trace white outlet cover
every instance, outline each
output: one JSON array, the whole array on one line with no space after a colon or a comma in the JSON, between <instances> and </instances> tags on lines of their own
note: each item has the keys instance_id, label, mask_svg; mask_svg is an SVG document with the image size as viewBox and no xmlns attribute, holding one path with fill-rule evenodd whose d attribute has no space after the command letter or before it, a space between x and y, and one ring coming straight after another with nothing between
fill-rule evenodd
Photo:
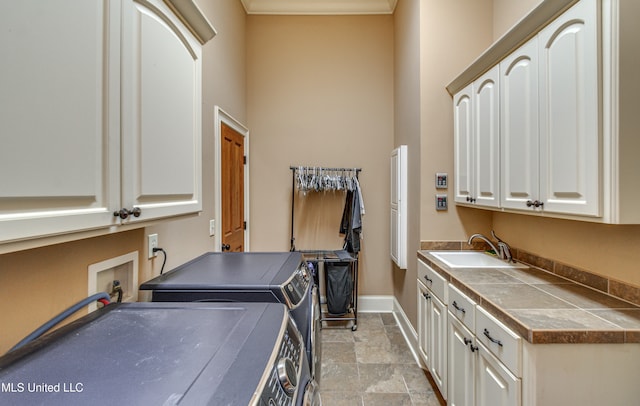
<instances>
[{"instance_id":1,"label":"white outlet cover","mask_svg":"<svg viewBox=\"0 0 640 406\"><path fill-rule=\"evenodd\" d=\"M158 234L151 234L149 235L148 236L148 258L150 259L158 255L156 254L158 253L154 252L153 253L153 249L158 247Z\"/></svg>"}]
</instances>

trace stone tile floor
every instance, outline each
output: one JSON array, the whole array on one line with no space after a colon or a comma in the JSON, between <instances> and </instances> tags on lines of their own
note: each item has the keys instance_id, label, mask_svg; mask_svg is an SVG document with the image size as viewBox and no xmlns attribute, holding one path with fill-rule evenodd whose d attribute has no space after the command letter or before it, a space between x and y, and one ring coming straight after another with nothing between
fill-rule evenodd
<instances>
[{"instance_id":1,"label":"stone tile floor","mask_svg":"<svg viewBox=\"0 0 640 406\"><path fill-rule=\"evenodd\" d=\"M359 313L357 331L352 331L347 324L353 322L324 322L321 333L322 349L322 361L320 383L320 395L323 406L390 406L413 405L441 406L445 404L438 393L433 390L429 375L419 367L401 332L392 313Z\"/></svg>"}]
</instances>

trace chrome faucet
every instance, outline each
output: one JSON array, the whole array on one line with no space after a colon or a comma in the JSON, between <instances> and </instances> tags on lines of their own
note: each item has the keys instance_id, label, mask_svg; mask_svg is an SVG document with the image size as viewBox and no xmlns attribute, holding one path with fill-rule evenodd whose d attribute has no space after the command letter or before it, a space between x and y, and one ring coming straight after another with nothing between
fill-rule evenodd
<instances>
[{"instance_id":1,"label":"chrome faucet","mask_svg":"<svg viewBox=\"0 0 640 406\"><path fill-rule=\"evenodd\" d=\"M474 239L478 238L486 242L496 254L500 259L507 260L507 262L513 262L513 260L509 245L505 242L496 236L492 229L491 233L494 238L498 241L498 248L486 237L479 233L473 234L468 240L468 244L471 245Z\"/></svg>"}]
</instances>

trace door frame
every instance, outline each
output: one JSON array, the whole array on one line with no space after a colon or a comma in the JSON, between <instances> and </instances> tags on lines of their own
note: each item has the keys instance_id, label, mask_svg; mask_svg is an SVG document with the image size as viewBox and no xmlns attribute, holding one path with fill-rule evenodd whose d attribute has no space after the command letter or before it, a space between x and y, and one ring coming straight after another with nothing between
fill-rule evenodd
<instances>
[{"instance_id":1,"label":"door frame","mask_svg":"<svg viewBox=\"0 0 640 406\"><path fill-rule=\"evenodd\" d=\"M214 152L215 167L214 180L214 215L215 223L214 246L214 251L221 251L222 205L221 193L222 188L221 171L222 166L221 163L221 124L223 123L230 127L239 133L244 137L244 155L247 157L244 172L244 218L247 224L244 235L244 251L250 251L249 239L250 231L249 190L249 130L242 124L217 105L214 105L214 125L215 129Z\"/></svg>"}]
</instances>

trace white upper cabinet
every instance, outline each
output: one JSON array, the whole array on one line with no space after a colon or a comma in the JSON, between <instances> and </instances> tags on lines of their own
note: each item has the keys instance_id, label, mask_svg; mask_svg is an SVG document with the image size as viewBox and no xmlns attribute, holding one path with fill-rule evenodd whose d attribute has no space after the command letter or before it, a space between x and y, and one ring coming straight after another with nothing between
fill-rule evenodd
<instances>
[{"instance_id":1,"label":"white upper cabinet","mask_svg":"<svg viewBox=\"0 0 640 406\"><path fill-rule=\"evenodd\" d=\"M538 97L538 45L537 36L533 39L506 58L500 64L501 110L500 114L501 158L502 169L501 184L501 206L505 208L520 209L525 209L528 203L539 199L539 138Z\"/></svg>"},{"instance_id":2,"label":"white upper cabinet","mask_svg":"<svg viewBox=\"0 0 640 406\"><path fill-rule=\"evenodd\" d=\"M201 192L201 46L161 0L127 0L124 4L122 63L123 68L122 85L122 163L122 204L124 208L136 207L142 209L139 217L129 217L128 221L140 221L150 218L194 212L202 210Z\"/></svg>"},{"instance_id":3,"label":"white upper cabinet","mask_svg":"<svg viewBox=\"0 0 640 406\"><path fill-rule=\"evenodd\" d=\"M29 0L17 2L3 2L0 6L0 24L3 28L0 44L4 56L0 68L3 84L0 94L0 119L2 143L0 150L0 243L101 228L164 216L195 212L201 209L201 44L162 0L137 2L68 0L51 2Z\"/></svg>"},{"instance_id":4,"label":"white upper cabinet","mask_svg":"<svg viewBox=\"0 0 640 406\"><path fill-rule=\"evenodd\" d=\"M461 203L466 203L490 207L498 207L500 202L499 195L499 150L500 143L499 134L499 86L498 65L454 96L454 128L455 192L454 201Z\"/></svg>"},{"instance_id":5,"label":"white upper cabinet","mask_svg":"<svg viewBox=\"0 0 640 406\"><path fill-rule=\"evenodd\" d=\"M0 23L3 33L0 37L0 48L3 54L0 72L2 82L0 118L0 241L4 241L108 226L114 222L112 210L119 202L119 45L119 6L117 2L101 1L49 1L30 0L15 2L2 2L0 6Z\"/></svg>"},{"instance_id":6,"label":"white upper cabinet","mask_svg":"<svg viewBox=\"0 0 640 406\"><path fill-rule=\"evenodd\" d=\"M600 129L598 117L598 63L597 2L593 0L581 0L539 33L540 89L540 196L544 211L591 216L600 216L599 204L601 163L600 154Z\"/></svg>"},{"instance_id":7,"label":"white upper cabinet","mask_svg":"<svg viewBox=\"0 0 640 406\"><path fill-rule=\"evenodd\" d=\"M474 115L474 160L473 171L475 175L474 186L475 203L483 206L498 207L500 202L499 193L500 149L499 117L500 112L499 83L499 70L497 65L474 83L473 103Z\"/></svg>"},{"instance_id":8,"label":"white upper cabinet","mask_svg":"<svg viewBox=\"0 0 640 406\"><path fill-rule=\"evenodd\" d=\"M499 209L555 217L615 224L640 224L640 211L636 208L640 197L637 179L640 168L640 143L636 129L640 126L635 89L640 88L640 49L637 45L640 29L636 23L640 16L640 9L637 2L615 0L606 1L592 0L544 0L447 87L453 96L454 110L455 170L456 203L473 203L485 190L477 191L472 181L486 169L473 161L488 154L479 153L463 162L458 162L469 151L463 151L462 137L482 130L482 124L473 123L477 114L473 98L467 101L465 97L477 83L482 72L490 72L499 65L499 113L500 130ZM468 119L463 114L468 106L461 102L471 103L473 113ZM474 148L489 145L488 140L470 144ZM469 131L465 126L470 120L474 131Z\"/></svg>"},{"instance_id":9,"label":"white upper cabinet","mask_svg":"<svg viewBox=\"0 0 640 406\"><path fill-rule=\"evenodd\" d=\"M472 162L473 154L473 115L472 105L473 85L471 84L464 89L454 95L454 161L455 169L454 174L455 178L454 185L454 201L462 203L472 203L473 175L473 166Z\"/></svg>"}]
</instances>

